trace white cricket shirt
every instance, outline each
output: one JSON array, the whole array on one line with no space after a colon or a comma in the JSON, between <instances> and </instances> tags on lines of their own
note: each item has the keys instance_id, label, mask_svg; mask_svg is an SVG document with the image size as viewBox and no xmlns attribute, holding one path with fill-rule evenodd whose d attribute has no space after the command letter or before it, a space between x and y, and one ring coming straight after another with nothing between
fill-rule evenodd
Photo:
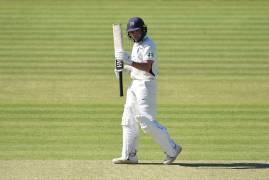
<instances>
[{"instance_id":1,"label":"white cricket shirt","mask_svg":"<svg viewBox=\"0 0 269 180\"><path fill-rule=\"evenodd\" d=\"M136 68L132 68L131 75L131 77L132 79L143 80L155 79L157 75L157 58L156 47L153 41L147 36L145 36L143 41L134 43L131 56L131 60L138 63L142 63L148 60L150 60L154 61L152 65L152 73L150 73L140 70Z\"/></svg>"}]
</instances>

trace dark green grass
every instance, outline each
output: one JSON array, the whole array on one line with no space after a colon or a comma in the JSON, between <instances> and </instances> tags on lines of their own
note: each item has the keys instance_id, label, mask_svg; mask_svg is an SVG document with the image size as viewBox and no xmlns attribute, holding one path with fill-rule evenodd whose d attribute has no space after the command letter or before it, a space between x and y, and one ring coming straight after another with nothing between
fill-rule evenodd
<instances>
[{"instance_id":1,"label":"dark green grass","mask_svg":"<svg viewBox=\"0 0 269 180\"><path fill-rule=\"evenodd\" d=\"M118 98L118 83L114 76L112 23L118 22L123 24L123 30L128 18L134 16L142 16L148 25L149 33L157 44L159 56L158 120L166 126L174 139L183 145L182 159L189 160L268 160L269 93L269 26L268 22L269 14L268 1L127 1L123 0L115 1L102 0L98 1L61 1L1 0L0 6L0 159L70 159L107 160L121 154L121 129L120 124L124 98ZM141 159L162 159L163 155L158 146L147 136L141 133L139 155ZM132 43L124 35L125 49L130 52ZM130 80L125 75L125 89Z\"/></svg>"}]
</instances>

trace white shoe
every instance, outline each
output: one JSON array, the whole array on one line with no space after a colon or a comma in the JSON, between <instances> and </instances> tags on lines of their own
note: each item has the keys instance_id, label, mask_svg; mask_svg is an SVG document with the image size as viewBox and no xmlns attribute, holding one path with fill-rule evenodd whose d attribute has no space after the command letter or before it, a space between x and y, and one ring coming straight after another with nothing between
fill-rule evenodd
<instances>
[{"instance_id":1,"label":"white shoe","mask_svg":"<svg viewBox=\"0 0 269 180\"><path fill-rule=\"evenodd\" d=\"M175 147L175 148L177 152L175 156L174 157L170 157L168 154L166 158L163 162L163 164L168 165L172 164L176 159L179 155L182 150L182 147L181 146L176 144Z\"/></svg>"},{"instance_id":2,"label":"white shoe","mask_svg":"<svg viewBox=\"0 0 269 180\"><path fill-rule=\"evenodd\" d=\"M114 164L138 164L138 160L137 156L131 156L127 159L123 159L122 157L113 159L112 162Z\"/></svg>"}]
</instances>

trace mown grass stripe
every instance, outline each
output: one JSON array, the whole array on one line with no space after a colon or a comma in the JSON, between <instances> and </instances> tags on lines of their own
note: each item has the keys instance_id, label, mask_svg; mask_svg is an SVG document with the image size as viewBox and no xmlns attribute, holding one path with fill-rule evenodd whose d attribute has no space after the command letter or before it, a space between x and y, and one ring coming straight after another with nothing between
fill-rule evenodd
<instances>
[{"instance_id":1,"label":"mown grass stripe","mask_svg":"<svg viewBox=\"0 0 269 180\"><path fill-rule=\"evenodd\" d=\"M0 159L110 159L121 152L121 117L123 109L124 99L118 97L117 81L114 76L113 51L111 24L117 21L125 25L128 18L134 14L140 14L147 22L150 34L158 45L160 65L159 92L158 120L166 126L174 139L183 145L182 159L268 159L268 94L268 34L268 1L262 1L218 1L164 1L133 1L119 0L116 5L114 1L49 1L36 2L28 0L24 1L0 1L0 41ZM163 154L153 142L151 138L141 133L139 155L143 159L163 159ZM130 51L131 45L124 32L125 49ZM124 85L129 83L128 77L124 75ZM143 7L135 5L143 3Z\"/></svg>"}]
</instances>

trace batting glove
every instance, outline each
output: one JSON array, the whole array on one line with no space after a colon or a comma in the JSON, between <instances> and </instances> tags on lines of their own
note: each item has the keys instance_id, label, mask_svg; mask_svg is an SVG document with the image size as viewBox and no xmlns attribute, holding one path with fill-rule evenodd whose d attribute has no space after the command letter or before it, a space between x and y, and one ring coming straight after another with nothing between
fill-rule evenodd
<instances>
[{"instance_id":1,"label":"batting glove","mask_svg":"<svg viewBox=\"0 0 269 180\"><path fill-rule=\"evenodd\" d=\"M114 71L116 78L119 79L119 72L121 72L130 73L132 69L132 67L128 65L124 65L124 68L121 70L119 70L115 68Z\"/></svg>"},{"instance_id":2,"label":"batting glove","mask_svg":"<svg viewBox=\"0 0 269 180\"><path fill-rule=\"evenodd\" d=\"M130 56L127 52L123 51L119 51L115 53L115 57L116 59L124 62L125 64L130 65L133 63L133 62L130 57Z\"/></svg>"},{"instance_id":3,"label":"batting glove","mask_svg":"<svg viewBox=\"0 0 269 180\"><path fill-rule=\"evenodd\" d=\"M119 73L120 71L116 69L114 69L114 71L116 79L119 79Z\"/></svg>"}]
</instances>

